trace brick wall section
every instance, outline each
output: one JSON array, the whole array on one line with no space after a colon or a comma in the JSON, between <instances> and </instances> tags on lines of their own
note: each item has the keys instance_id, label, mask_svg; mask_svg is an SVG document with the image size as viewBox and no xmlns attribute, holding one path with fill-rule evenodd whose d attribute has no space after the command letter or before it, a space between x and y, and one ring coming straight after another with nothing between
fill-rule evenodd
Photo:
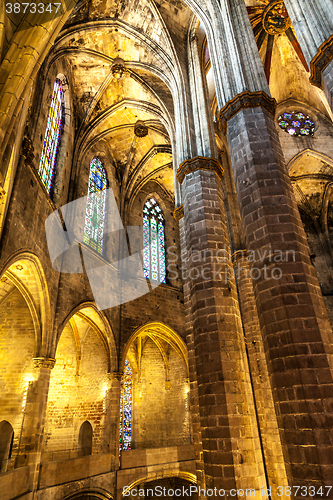
<instances>
[{"instance_id":1,"label":"brick wall section","mask_svg":"<svg viewBox=\"0 0 333 500\"><path fill-rule=\"evenodd\" d=\"M253 282L258 311L275 399L278 403L279 427L284 430L283 440L285 461L290 464L291 475L290 482L296 485L311 485L329 484L333 476L332 449L329 431L332 421L332 412L331 408L333 392L331 368L332 335L318 282L309 258L309 250L290 182L285 167L273 119L266 110L255 108L240 111L228 124L228 137L244 232L248 251L296 250L295 262L278 262L283 274L281 280L264 279L263 265L267 264L268 272L278 265L274 262L257 261L250 264L262 272L261 278Z\"/></svg>"},{"instance_id":2,"label":"brick wall section","mask_svg":"<svg viewBox=\"0 0 333 500\"><path fill-rule=\"evenodd\" d=\"M44 460L55 460L63 458L69 458L69 454L50 453L66 450L77 449L79 445L78 441L80 428L83 422L87 420L91 423L93 430L93 454L107 452L109 449L105 434L105 417L103 401L108 388L107 367L107 356L101 341L89 326L81 339L81 346L82 352L79 372L77 374L77 352L74 337L69 324L64 330L59 341L56 356L56 364L51 375L44 440L43 453Z\"/></svg>"},{"instance_id":3,"label":"brick wall section","mask_svg":"<svg viewBox=\"0 0 333 500\"><path fill-rule=\"evenodd\" d=\"M23 399L28 386L28 382L27 378L31 379L34 373L33 362L33 358L35 354L36 345L33 322L27 304L19 291L16 288L12 293L8 294L1 302L0 331L0 391L1 395L0 402L0 421L7 420L12 426L14 430L14 439L12 453L13 459L17 456L20 438L23 415ZM24 453L24 446L22 442L22 446L21 453ZM0 284L3 285L6 283L2 282Z\"/></svg>"},{"instance_id":4,"label":"brick wall section","mask_svg":"<svg viewBox=\"0 0 333 500\"><path fill-rule=\"evenodd\" d=\"M227 489L237 487L253 488L257 490L265 484L263 467L254 413L253 403L245 354L239 308L235 283L224 280L224 275L213 276L214 262L207 258L205 262L194 262L190 260L186 265L187 275L184 279L189 292L185 295L190 304L193 326L195 358L198 386L201 428L206 486L210 488L219 487ZM182 185L184 205L184 222L186 247L188 252L210 250L214 252L225 247L228 255L230 256L221 189L217 188L216 173L200 170L187 175ZM231 265L229 260L217 267L222 271Z\"/></svg>"},{"instance_id":5,"label":"brick wall section","mask_svg":"<svg viewBox=\"0 0 333 500\"><path fill-rule=\"evenodd\" d=\"M151 448L172 446L190 443L188 392L188 385L186 381L186 368L183 361L172 347L169 354L169 383L166 382L166 368L159 349L151 340L147 339L144 346L142 354L140 376L133 377L133 433L132 440L134 448Z\"/></svg>"}]
</instances>

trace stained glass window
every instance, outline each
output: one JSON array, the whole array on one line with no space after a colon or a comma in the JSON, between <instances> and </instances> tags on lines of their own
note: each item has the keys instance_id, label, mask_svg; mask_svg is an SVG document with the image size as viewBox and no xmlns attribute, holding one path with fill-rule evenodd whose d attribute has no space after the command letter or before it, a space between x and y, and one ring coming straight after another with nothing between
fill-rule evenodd
<instances>
[{"instance_id":1,"label":"stained glass window","mask_svg":"<svg viewBox=\"0 0 333 500\"><path fill-rule=\"evenodd\" d=\"M300 136L314 136L315 123L310 117L306 115L301 112L285 112L278 118L278 122L280 127L285 131L291 135L295 137Z\"/></svg>"},{"instance_id":2,"label":"stained glass window","mask_svg":"<svg viewBox=\"0 0 333 500\"><path fill-rule=\"evenodd\" d=\"M84 232L84 243L102 255L103 251L104 230L105 218L106 192L107 182L105 169L100 159L94 158L90 164L90 171L88 185L88 190Z\"/></svg>"},{"instance_id":3,"label":"stained glass window","mask_svg":"<svg viewBox=\"0 0 333 500\"><path fill-rule=\"evenodd\" d=\"M165 242L165 223L162 211L155 199L152 198L146 202L143 209L143 257L144 277L156 281L163 283L167 282L166 281Z\"/></svg>"},{"instance_id":4,"label":"stained glass window","mask_svg":"<svg viewBox=\"0 0 333 500\"><path fill-rule=\"evenodd\" d=\"M119 452L122 450L131 450L131 434L132 412L132 370L128 359L126 359L124 373L121 380L120 393L120 433Z\"/></svg>"},{"instance_id":5,"label":"stained glass window","mask_svg":"<svg viewBox=\"0 0 333 500\"><path fill-rule=\"evenodd\" d=\"M62 84L60 80L56 78L54 85L47 121L40 161L38 172L43 183L49 195L52 187L52 183L55 172L57 154L60 138L63 114L62 106L63 96Z\"/></svg>"}]
</instances>

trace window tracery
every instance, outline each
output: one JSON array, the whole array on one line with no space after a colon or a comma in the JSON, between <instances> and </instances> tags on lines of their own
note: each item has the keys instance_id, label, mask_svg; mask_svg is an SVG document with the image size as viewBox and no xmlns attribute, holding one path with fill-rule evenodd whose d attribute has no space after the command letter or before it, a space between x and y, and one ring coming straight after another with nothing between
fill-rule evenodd
<instances>
[{"instance_id":1,"label":"window tracery","mask_svg":"<svg viewBox=\"0 0 333 500\"><path fill-rule=\"evenodd\" d=\"M143 210L143 255L144 277L150 279L164 283L166 282L165 242L165 220L161 209L155 199L151 197L145 204Z\"/></svg>"},{"instance_id":2,"label":"window tracery","mask_svg":"<svg viewBox=\"0 0 333 500\"><path fill-rule=\"evenodd\" d=\"M38 172L41 179L49 195L50 195L55 171L57 154L59 145L63 116L62 104L63 100L63 90L61 81L57 78L54 83L53 91L47 121L40 161Z\"/></svg>"},{"instance_id":3,"label":"window tracery","mask_svg":"<svg viewBox=\"0 0 333 500\"><path fill-rule=\"evenodd\" d=\"M294 112L284 112L278 119L278 123L281 128L286 132L295 137L300 136L314 136L315 123L310 117L301 112Z\"/></svg>"},{"instance_id":4,"label":"window tracery","mask_svg":"<svg viewBox=\"0 0 333 500\"><path fill-rule=\"evenodd\" d=\"M105 220L106 194L107 182L106 173L101 160L98 158L94 158L90 164L90 169L88 185L88 190L84 232L84 243L97 252L102 255L103 253L104 230Z\"/></svg>"}]
</instances>

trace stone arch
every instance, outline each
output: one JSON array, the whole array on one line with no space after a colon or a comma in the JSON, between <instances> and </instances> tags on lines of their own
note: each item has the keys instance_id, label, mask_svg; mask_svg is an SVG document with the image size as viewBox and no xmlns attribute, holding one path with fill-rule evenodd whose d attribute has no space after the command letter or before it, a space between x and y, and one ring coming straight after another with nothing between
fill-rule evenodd
<instances>
[{"instance_id":1,"label":"stone arch","mask_svg":"<svg viewBox=\"0 0 333 500\"><path fill-rule=\"evenodd\" d=\"M132 448L152 448L167 447L191 443L191 434L189 410L189 388L187 348L176 332L161 322L151 322L141 327L135 331L127 342L122 359L121 371L125 371L125 363L127 359L131 367L132 415L132 423L131 444Z\"/></svg>"},{"instance_id":2,"label":"stone arch","mask_svg":"<svg viewBox=\"0 0 333 500\"><path fill-rule=\"evenodd\" d=\"M66 317L59 329L57 340L53 347L53 352L56 362L51 374L50 380L45 427L43 446L43 460L47 461L62 456L63 452L69 453L73 456L79 456L82 452L80 444L80 429L82 422L89 421L92 428L92 454L108 452L109 447L107 437L106 401L111 387L110 376L111 364L114 369L116 357L115 346L111 349L110 345L113 340L111 329L105 317L92 302L85 302L77 305ZM114 363L111 363L111 350Z\"/></svg>"},{"instance_id":3,"label":"stone arch","mask_svg":"<svg viewBox=\"0 0 333 500\"><path fill-rule=\"evenodd\" d=\"M112 500L113 496L105 490L104 490L100 488L84 488L79 490L64 497L63 496L63 500Z\"/></svg>"},{"instance_id":4,"label":"stone arch","mask_svg":"<svg viewBox=\"0 0 333 500\"><path fill-rule=\"evenodd\" d=\"M51 318L50 301L47 282L43 267L38 257L30 252L27 251L23 252L18 252L8 259L0 272L0 279L5 278L11 282L21 293L25 300L29 308L34 325L36 340L36 352L35 357L39 357L45 354L48 339L51 332Z\"/></svg>"},{"instance_id":5,"label":"stone arch","mask_svg":"<svg viewBox=\"0 0 333 500\"><path fill-rule=\"evenodd\" d=\"M134 480L128 485L128 489L131 489L143 482L148 482L165 477L178 477L197 485L197 478L192 472L188 472L176 470L173 471L165 471L165 473L157 473L153 471L149 473L145 476L141 476L140 478Z\"/></svg>"},{"instance_id":6,"label":"stone arch","mask_svg":"<svg viewBox=\"0 0 333 500\"><path fill-rule=\"evenodd\" d=\"M333 174L333 159L326 155L318 151L316 151L312 149L307 148L302 151L298 153L290 159L287 165L287 169L290 175L292 175L292 172L297 164L308 157L312 157L315 158L318 163L320 162L324 162L331 166L332 168L332 176Z\"/></svg>"},{"instance_id":7,"label":"stone arch","mask_svg":"<svg viewBox=\"0 0 333 500\"><path fill-rule=\"evenodd\" d=\"M180 356L183 361L186 368L187 378L189 375L189 369L187 349L186 345L179 335L171 327L161 322L156 321L152 322L149 322L135 330L135 332L131 335L126 344L122 358L121 365L121 371L123 371L125 362L128 352L130 345L138 338L143 335L154 335L164 341L169 342L176 351Z\"/></svg>"},{"instance_id":8,"label":"stone arch","mask_svg":"<svg viewBox=\"0 0 333 500\"><path fill-rule=\"evenodd\" d=\"M14 437L14 430L11 424L8 421L4 420L0 424L0 472L5 472L7 467L7 462L11 457L12 450Z\"/></svg>"},{"instance_id":9,"label":"stone arch","mask_svg":"<svg viewBox=\"0 0 333 500\"><path fill-rule=\"evenodd\" d=\"M59 327L57 336L54 344L52 348L52 354L54 355L63 330L73 317L81 312L89 324L102 341L108 357L108 372L117 371L117 365L116 346L113 332L110 324L103 312L99 310L94 302L89 301L87 302L82 302L76 305L67 315Z\"/></svg>"},{"instance_id":10,"label":"stone arch","mask_svg":"<svg viewBox=\"0 0 333 500\"><path fill-rule=\"evenodd\" d=\"M80 455L84 456L93 454L92 453L93 431L93 429L91 423L87 420L81 424L79 432L79 445Z\"/></svg>"}]
</instances>

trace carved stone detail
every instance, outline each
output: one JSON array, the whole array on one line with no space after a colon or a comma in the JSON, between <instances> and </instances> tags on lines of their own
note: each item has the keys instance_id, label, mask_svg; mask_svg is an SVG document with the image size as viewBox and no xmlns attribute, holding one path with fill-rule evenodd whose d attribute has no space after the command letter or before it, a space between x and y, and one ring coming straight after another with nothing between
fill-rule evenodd
<instances>
[{"instance_id":1,"label":"carved stone detail","mask_svg":"<svg viewBox=\"0 0 333 500\"><path fill-rule=\"evenodd\" d=\"M310 63L310 67L311 73L310 78L310 82L317 87L322 88L322 73L330 62L332 61L333 57L333 35L321 45L316 55Z\"/></svg>"},{"instance_id":2,"label":"carved stone detail","mask_svg":"<svg viewBox=\"0 0 333 500\"><path fill-rule=\"evenodd\" d=\"M270 97L263 91L259 92L252 92L246 91L237 95L235 98L231 100L220 110L218 118L219 126L220 130L225 134L227 130L227 124L230 119L238 113L241 109L246 108L260 107L264 108L269 111L274 117L277 103L275 99Z\"/></svg>"},{"instance_id":3,"label":"carved stone detail","mask_svg":"<svg viewBox=\"0 0 333 500\"><path fill-rule=\"evenodd\" d=\"M33 359L34 367L35 368L44 368L53 369L55 365L56 361L54 358L49 358L39 357Z\"/></svg>"},{"instance_id":4,"label":"carved stone detail","mask_svg":"<svg viewBox=\"0 0 333 500\"><path fill-rule=\"evenodd\" d=\"M109 378L112 380L116 380L120 381L123 375L123 372L112 372L108 374Z\"/></svg>"},{"instance_id":5,"label":"carved stone detail","mask_svg":"<svg viewBox=\"0 0 333 500\"><path fill-rule=\"evenodd\" d=\"M291 21L289 17L283 1L279 0L275 0L268 4L263 13L262 20L262 24L264 29L268 34L275 35L284 33L291 25Z\"/></svg>"},{"instance_id":6,"label":"carved stone detail","mask_svg":"<svg viewBox=\"0 0 333 500\"><path fill-rule=\"evenodd\" d=\"M26 136L23 138L21 152L22 155L25 159L25 164L28 165L32 165L35 156L34 155L34 147L33 147L31 139Z\"/></svg>"},{"instance_id":7,"label":"carved stone detail","mask_svg":"<svg viewBox=\"0 0 333 500\"><path fill-rule=\"evenodd\" d=\"M231 258L234 265L236 265L237 262L243 260L247 257L247 250L245 249L241 250L238 250L232 254Z\"/></svg>"},{"instance_id":8,"label":"carved stone detail","mask_svg":"<svg viewBox=\"0 0 333 500\"><path fill-rule=\"evenodd\" d=\"M125 74L126 74L127 70L125 66L124 60L121 58L116 58L111 66L111 72L114 80L121 80Z\"/></svg>"},{"instance_id":9,"label":"carved stone detail","mask_svg":"<svg viewBox=\"0 0 333 500\"><path fill-rule=\"evenodd\" d=\"M191 159L186 160L180 164L179 168L178 168L176 176L180 184L182 184L186 176L187 175L198 170L210 170L215 172L220 179L222 179L223 173L224 171L220 163L214 158L210 158L198 156Z\"/></svg>"},{"instance_id":10,"label":"carved stone detail","mask_svg":"<svg viewBox=\"0 0 333 500\"><path fill-rule=\"evenodd\" d=\"M144 137L148 135L148 128L144 122L142 120L138 120L135 124L134 128L134 132L136 136L140 138Z\"/></svg>"},{"instance_id":11,"label":"carved stone detail","mask_svg":"<svg viewBox=\"0 0 333 500\"><path fill-rule=\"evenodd\" d=\"M182 218L184 217L184 208L183 203L182 205L175 209L173 214L175 219L177 222Z\"/></svg>"}]
</instances>

